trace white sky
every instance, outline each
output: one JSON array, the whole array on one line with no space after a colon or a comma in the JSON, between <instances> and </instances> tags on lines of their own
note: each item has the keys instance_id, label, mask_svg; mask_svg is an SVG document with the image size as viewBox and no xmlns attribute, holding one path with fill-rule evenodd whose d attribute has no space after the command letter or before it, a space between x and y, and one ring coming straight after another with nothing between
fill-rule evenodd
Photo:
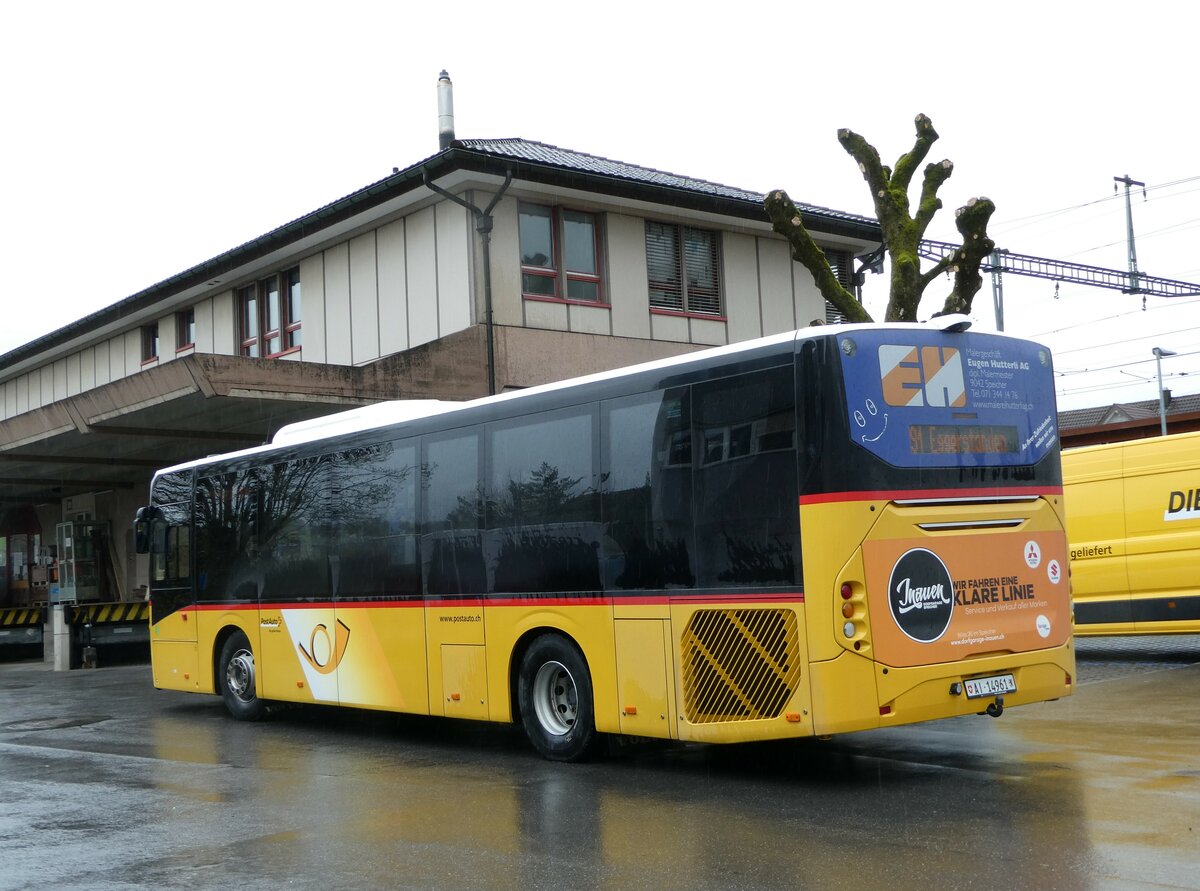
<instances>
[{"instance_id":1,"label":"white sky","mask_svg":"<svg viewBox=\"0 0 1200 891\"><path fill-rule=\"evenodd\" d=\"M998 205L989 234L1009 251L1125 270L1125 198L1113 196L1113 176L1128 175L1152 187L1133 209L1139 270L1151 276L1200 282L1198 116L1186 98L1195 80L1195 15L1185 4L971 3L810 3L685 4L608 1L598 6L556 3L232 2L64 2L6 3L0 12L0 81L4 86L0 140L0 282L0 353L9 351L437 152L436 80L442 67L452 76L459 138L520 137L758 191L785 187L795 200L863 214L873 213L864 181L835 138L838 127L851 127L872 142L889 165L912 145L912 117L925 112L942 136L927 160L953 159L956 173L940 191L945 206L926 236L954 242L953 211L973 195L987 195ZM1164 383L1177 394L1200 392L1200 297L1147 300L1104 289L1062 284L1008 274L1004 281L1006 331L1047 342L1056 352L1060 409L1156 398L1153 345L1179 353L1163 362ZM990 280L974 302L977 328L993 328ZM880 319L888 290L884 276L871 276L867 306ZM938 309L949 283L928 290L922 317Z\"/></svg>"}]
</instances>

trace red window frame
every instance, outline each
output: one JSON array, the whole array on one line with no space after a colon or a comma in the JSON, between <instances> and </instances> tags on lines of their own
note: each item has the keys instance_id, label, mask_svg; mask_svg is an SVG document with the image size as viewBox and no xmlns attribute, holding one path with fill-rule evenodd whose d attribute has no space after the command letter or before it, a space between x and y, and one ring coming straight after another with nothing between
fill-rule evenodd
<instances>
[{"instance_id":1,"label":"red window frame","mask_svg":"<svg viewBox=\"0 0 1200 891\"><path fill-rule=\"evenodd\" d=\"M195 347L195 307L189 307L176 314L176 352Z\"/></svg>"},{"instance_id":2,"label":"red window frame","mask_svg":"<svg viewBox=\"0 0 1200 891\"><path fill-rule=\"evenodd\" d=\"M521 267L522 281L522 296L526 299L587 305L605 305L603 281L603 260L600 215L593 212L527 202L522 202L517 213L522 214L527 208L549 211L551 247L550 265L537 265L525 263L523 250ZM596 273L567 269L564 255L565 223L564 214L576 214L587 217L590 222L592 231L592 250ZM583 282L595 285L596 298L569 297L571 282ZM526 276L552 280L553 286L552 293L548 294L526 289Z\"/></svg>"},{"instance_id":3,"label":"red window frame","mask_svg":"<svg viewBox=\"0 0 1200 891\"><path fill-rule=\"evenodd\" d=\"M652 220L646 220L647 263L649 276L650 308L653 313L720 320L725 318L722 278L720 233L716 231ZM700 284L697 272L707 266L712 271L712 285ZM654 278L655 271L669 272L668 277Z\"/></svg>"},{"instance_id":4,"label":"red window frame","mask_svg":"<svg viewBox=\"0 0 1200 891\"><path fill-rule=\"evenodd\" d=\"M301 315L299 266L279 272L237 289L240 355L253 358L271 358L285 355L300 349L302 320Z\"/></svg>"},{"instance_id":5,"label":"red window frame","mask_svg":"<svg viewBox=\"0 0 1200 891\"><path fill-rule=\"evenodd\" d=\"M141 360L143 365L154 363L159 359L159 345L158 322L141 327Z\"/></svg>"}]
</instances>

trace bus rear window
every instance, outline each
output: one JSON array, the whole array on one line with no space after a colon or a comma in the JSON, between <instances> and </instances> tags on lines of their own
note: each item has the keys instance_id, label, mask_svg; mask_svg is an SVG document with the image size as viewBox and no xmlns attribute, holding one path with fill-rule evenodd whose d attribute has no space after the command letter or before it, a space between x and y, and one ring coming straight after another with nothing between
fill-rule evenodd
<instances>
[{"instance_id":1,"label":"bus rear window","mask_svg":"<svg viewBox=\"0 0 1200 891\"><path fill-rule=\"evenodd\" d=\"M922 468L965 466L1013 467L1034 465L1058 445L1053 373L1049 350L1037 344L996 334L954 333L915 326L908 329L863 328L851 330L837 337L852 441L894 467Z\"/></svg>"}]
</instances>

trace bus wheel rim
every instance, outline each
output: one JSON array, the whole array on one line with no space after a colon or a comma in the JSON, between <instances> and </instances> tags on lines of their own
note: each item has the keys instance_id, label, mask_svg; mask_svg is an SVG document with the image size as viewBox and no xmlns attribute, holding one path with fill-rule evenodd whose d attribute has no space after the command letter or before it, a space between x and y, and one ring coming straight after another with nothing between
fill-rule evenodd
<instances>
[{"instance_id":1,"label":"bus wheel rim","mask_svg":"<svg viewBox=\"0 0 1200 891\"><path fill-rule=\"evenodd\" d=\"M578 712L578 691L571 673L562 663L552 661L544 664L538 669L533 685L533 704L539 723L545 731L554 736L565 736L574 726Z\"/></svg>"},{"instance_id":2,"label":"bus wheel rim","mask_svg":"<svg viewBox=\"0 0 1200 891\"><path fill-rule=\"evenodd\" d=\"M226 677L229 690L238 700L249 701L254 698L254 663L253 654L246 650L239 650L231 659L227 668Z\"/></svg>"}]
</instances>

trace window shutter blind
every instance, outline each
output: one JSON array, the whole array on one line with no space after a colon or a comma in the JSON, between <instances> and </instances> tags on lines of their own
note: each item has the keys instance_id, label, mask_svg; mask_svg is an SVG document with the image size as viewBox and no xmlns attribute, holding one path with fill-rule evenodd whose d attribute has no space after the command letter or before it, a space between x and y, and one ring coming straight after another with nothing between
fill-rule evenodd
<instances>
[{"instance_id":1,"label":"window shutter blind","mask_svg":"<svg viewBox=\"0 0 1200 891\"><path fill-rule=\"evenodd\" d=\"M652 221L646 221L646 247L650 300L650 306L683 311L684 307L682 283L680 276L680 256L676 227Z\"/></svg>"},{"instance_id":2,"label":"window shutter blind","mask_svg":"<svg viewBox=\"0 0 1200 891\"><path fill-rule=\"evenodd\" d=\"M836 279L847 290L853 293L853 285L852 258L849 252L828 249L824 249L827 260ZM846 321L844 314L828 301L825 301L825 321L829 324L838 324Z\"/></svg>"},{"instance_id":3,"label":"window shutter blind","mask_svg":"<svg viewBox=\"0 0 1200 891\"><path fill-rule=\"evenodd\" d=\"M719 315L721 311L719 285L719 256L716 232L685 228L684 233L687 286L687 311Z\"/></svg>"}]
</instances>

